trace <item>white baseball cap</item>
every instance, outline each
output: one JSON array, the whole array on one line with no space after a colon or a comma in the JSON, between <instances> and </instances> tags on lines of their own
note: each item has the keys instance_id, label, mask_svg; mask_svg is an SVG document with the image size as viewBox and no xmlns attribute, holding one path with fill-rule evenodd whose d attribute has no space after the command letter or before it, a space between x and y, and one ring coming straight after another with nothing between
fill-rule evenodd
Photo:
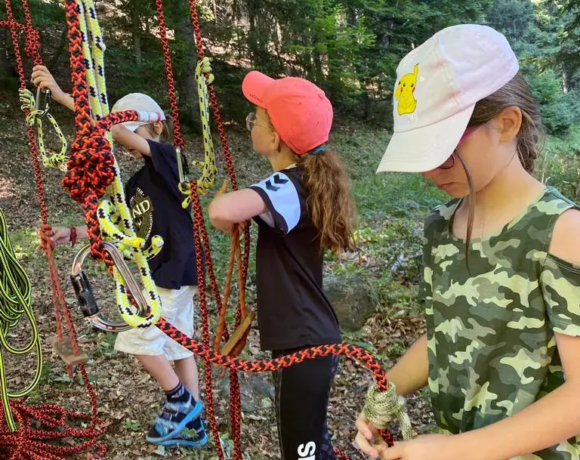
<instances>
[{"instance_id":1,"label":"white baseball cap","mask_svg":"<svg viewBox=\"0 0 580 460\"><path fill-rule=\"evenodd\" d=\"M132 93L123 97L116 102L112 109L112 112L119 112L129 110L143 112L143 116L140 118L148 118L146 113L150 114L154 113L158 114L157 120L166 120L166 118L163 111L156 101L149 96L141 93ZM140 126L156 121L155 119L150 119L150 121L132 122L127 122L121 124L133 132Z\"/></svg>"},{"instance_id":2,"label":"white baseball cap","mask_svg":"<svg viewBox=\"0 0 580 460\"><path fill-rule=\"evenodd\" d=\"M394 133L376 172L396 171L401 172L425 172L436 168L445 162L456 148L470 120L475 104L498 90L514 78L519 69L518 61L506 38L502 34L487 26L468 24L453 26L442 30L405 56L397 68L397 78L393 95Z\"/></svg>"}]
</instances>

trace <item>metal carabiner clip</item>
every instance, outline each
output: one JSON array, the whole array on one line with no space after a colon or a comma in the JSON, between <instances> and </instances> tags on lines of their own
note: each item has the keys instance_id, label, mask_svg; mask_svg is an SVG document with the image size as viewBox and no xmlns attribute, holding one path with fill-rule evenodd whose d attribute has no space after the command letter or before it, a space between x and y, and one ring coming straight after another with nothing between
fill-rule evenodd
<instances>
[{"instance_id":1,"label":"metal carabiner clip","mask_svg":"<svg viewBox=\"0 0 580 460\"><path fill-rule=\"evenodd\" d=\"M78 252L73 261L70 276L81 310L86 319L94 325L98 329L109 332L120 332L132 329L133 328L124 321L110 321L102 317L87 277L82 268L83 262L90 253L90 245L86 245ZM124 260L122 253L111 243L104 242L105 250L111 255L116 266L126 283L137 304L139 315L146 316L147 312L147 303L143 294L137 283L131 273L129 268Z\"/></svg>"},{"instance_id":2,"label":"metal carabiner clip","mask_svg":"<svg viewBox=\"0 0 580 460\"><path fill-rule=\"evenodd\" d=\"M81 270L76 273L71 273L70 277L78 302L80 309L85 317L90 317L99 314L99 309L88 279L85 273Z\"/></svg>"},{"instance_id":3,"label":"metal carabiner clip","mask_svg":"<svg viewBox=\"0 0 580 460\"><path fill-rule=\"evenodd\" d=\"M38 117L42 118L45 117L48 112L50 107L49 105L49 101L51 97L51 92L48 88L44 90L39 87L38 86L35 104L35 109L39 112ZM44 109L41 108L41 94L45 95L44 96Z\"/></svg>"},{"instance_id":4,"label":"metal carabiner clip","mask_svg":"<svg viewBox=\"0 0 580 460\"><path fill-rule=\"evenodd\" d=\"M182 161L183 161L181 148L178 146L176 146L175 149L177 162L179 179L180 183L185 181L185 177L183 169L183 165Z\"/></svg>"}]
</instances>

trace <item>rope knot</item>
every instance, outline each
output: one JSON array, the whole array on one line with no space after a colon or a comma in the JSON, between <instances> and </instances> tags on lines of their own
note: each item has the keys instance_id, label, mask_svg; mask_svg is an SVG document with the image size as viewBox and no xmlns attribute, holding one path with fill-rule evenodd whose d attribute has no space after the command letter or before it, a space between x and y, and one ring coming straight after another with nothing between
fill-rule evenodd
<instances>
[{"instance_id":1,"label":"rope knot","mask_svg":"<svg viewBox=\"0 0 580 460\"><path fill-rule=\"evenodd\" d=\"M62 182L63 187L67 190L72 198L83 205L88 197L93 197L98 200L103 196L108 186L113 182L115 175L114 162L114 158L109 141L104 137L92 135L87 137L80 137L75 140L71 147L71 154L67 164L67 173Z\"/></svg>"},{"instance_id":2,"label":"rope knot","mask_svg":"<svg viewBox=\"0 0 580 460\"><path fill-rule=\"evenodd\" d=\"M395 385L390 383L389 388L385 391L380 390L377 384L373 384L369 389L366 396L366 403L363 410L366 418L378 429L386 429L392 420L396 420L400 425L404 441L412 439L412 430L409 418L405 409L405 402L404 398L397 395Z\"/></svg>"},{"instance_id":3,"label":"rope knot","mask_svg":"<svg viewBox=\"0 0 580 460\"><path fill-rule=\"evenodd\" d=\"M214 81L215 77L212 72L212 69L210 61L208 57L204 57L198 64L198 68L200 72L201 73L205 74L206 83L207 85L211 85Z\"/></svg>"},{"instance_id":4,"label":"rope knot","mask_svg":"<svg viewBox=\"0 0 580 460\"><path fill-rule=\"evenodd\" d=\"M43 110L36 101L40 101L41 89L38 90L38 94L36 100L33 93L25 88L19 88L19 96L22 110L27 113L25 121L28 126L32 127L36 126L36 135L37 147L40 153L45 167L62 168L66 160L66 152L69 144L53 116L49 112L48 102ZM47 118L61 142L61 148L59 154L53 151L49 154L45 146L44 140L42 118Z\"/></svg>"},{"instance_id":5,"label":"rope knot","mask_svg":"<svg viewBox=\"0 0 580 460\"><path fill-rule=\"evenodd\" d=\"M36 101L34 96L32 92L24 88L20 88L18 91L21 104L21 110L30 112L26 115L25 121L28 126L33 126L36 122L37 117L42 117L46 112L36 107Z\"/></svg>"},{"instance_id":6,"label":"rope knot","mask_svg":"<svg viewBox=\"0 0 580 460\"><path fill-rule=\"evenodd\" d=\"M182 202L182 206L185 210L186 209L191 205L191 196L192 190L191 183L188 181L178 182L178 188L181 193L185 196L185 198Z\"/></svg>"}]
</instances>

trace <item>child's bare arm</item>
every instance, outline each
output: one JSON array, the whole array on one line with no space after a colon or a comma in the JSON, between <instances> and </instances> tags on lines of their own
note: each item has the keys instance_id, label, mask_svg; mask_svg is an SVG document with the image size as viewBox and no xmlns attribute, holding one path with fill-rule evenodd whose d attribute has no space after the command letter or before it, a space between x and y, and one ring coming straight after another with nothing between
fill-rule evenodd
<instances>
[{"instance_id":1,"label":"child's bare arm","mask_svg":"<svg viewBox=\"0 0 580 460\"><path fill-rule=\"evenodd\" d=\"M32 78L33 82L38 88L50 90L53 100L68 108L72 111L74 111L74 99L69 95L63 92L48 69L44 66L35 66L33 69Z\"/></svg>"},{"instance_id":2,"label":"child's bare arm","mask_svg":"<svg viewBox=\"0 0 580 460\"><path fill-rule=\"evenodd\" d=\"M111 132L115 141L121 144L130 151L136 151L144 155L151 156L151 151L150 146L146 139L133 132L121 125L116 125L111 128Z\"/></svg>"},{"instance_id":3,"label":"child's bare arm","mask_svg":"<svg viewBox=\"0 0 580 460\"><path fill-rule=\"evenodd\" d=\"M213 226L219 230L225 231L229 229L232 225L246 221L267 211L267 208L263 200L258 193L250 189L241 190L221 195L215 198L210 204L208 211Z\"/></svg>"}]
</instances>

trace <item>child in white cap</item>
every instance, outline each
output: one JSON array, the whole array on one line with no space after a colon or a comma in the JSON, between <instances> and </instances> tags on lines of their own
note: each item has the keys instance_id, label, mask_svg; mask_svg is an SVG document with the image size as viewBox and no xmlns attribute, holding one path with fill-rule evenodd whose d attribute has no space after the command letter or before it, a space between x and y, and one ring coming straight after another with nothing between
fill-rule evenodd
<instances>
[{"instance_id":1,"label":"child in white cap","mask_svg":"<svg viewBox=\"0 0 580 460\"><path fill-rule=\"evenodd\" d=\"M197 270L193 236L193 222L190 208L182 208L183 195L178 188L179 179L176 152L171 144L164 143L172 136L163 111L152 98L144 94L134 93L121 98L113 107L112 112L131 110L158 113L159 119L154 123L131 122L113 126L111 130L114 140L122 145L134 158L143 160L143 166L126 182L125 191L137 235L149 242L152 236L160 235L164 242L162 250L148 262L161 299L163 317L190 337L194 331L194 296L197 290ZM135 355L148 372L166 392L167 400L162 413L155 421L147 436L148 442L169 446L201 447L208 441L201 416L202 408L199 393L198 371L193 354L172 340L156 327L132 329L118 334L115 346L116 350ZM45 66L36 66L32 75L34 83L42 89L50 89L54 99L74 111L74 99L63 92ZM54 227L52 239L56 245L87 237L86 226L69 228ZM170 361L175 361L175 370L171 365Z\"/></svg>"}]
</instances>

